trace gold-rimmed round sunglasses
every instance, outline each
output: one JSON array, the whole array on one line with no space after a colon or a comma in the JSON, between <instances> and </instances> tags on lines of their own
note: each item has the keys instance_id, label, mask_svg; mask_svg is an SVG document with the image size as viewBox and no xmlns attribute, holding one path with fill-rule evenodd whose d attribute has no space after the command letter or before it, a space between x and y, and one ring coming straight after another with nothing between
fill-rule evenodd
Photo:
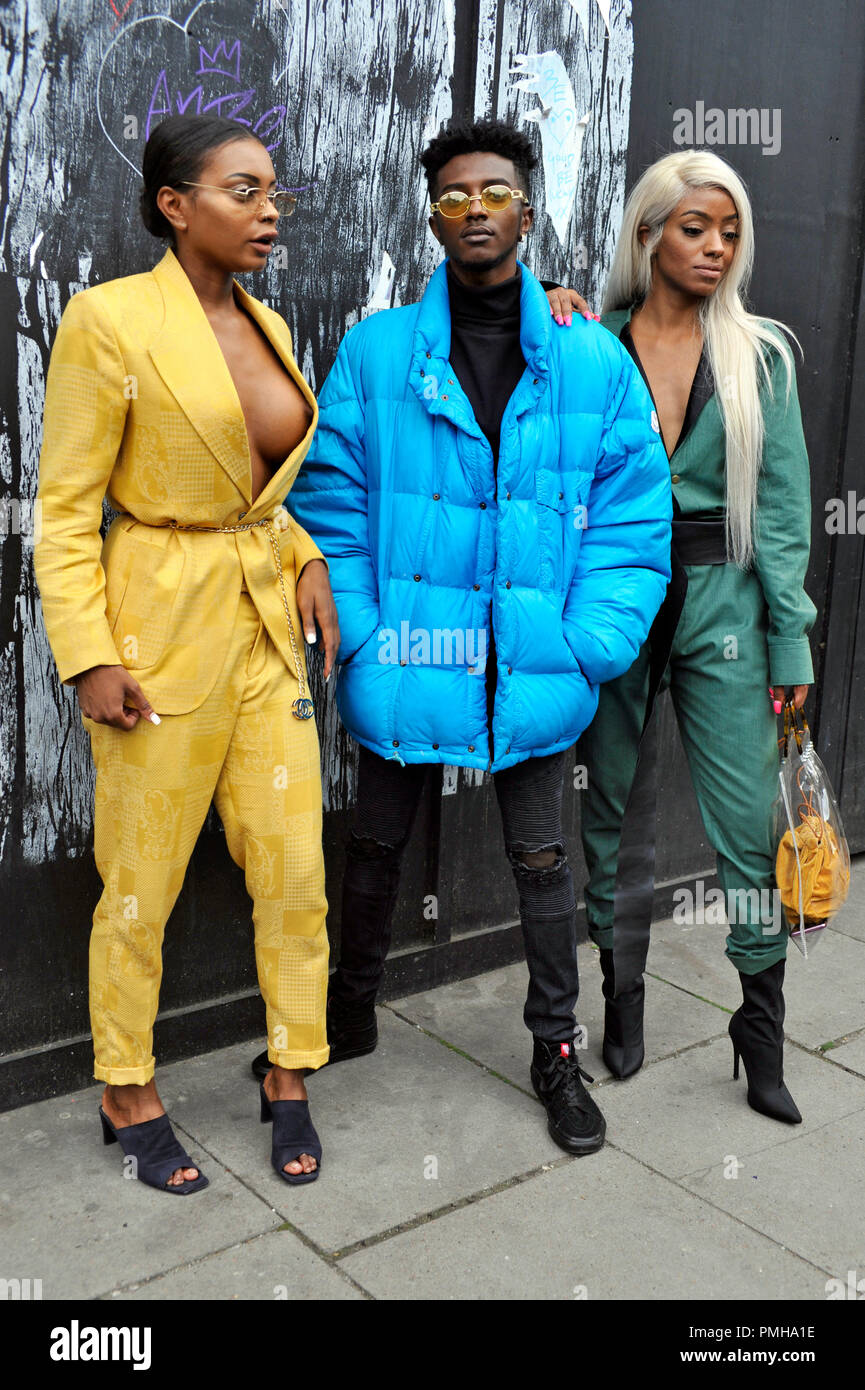
<instances>
[{"instance_id":1,"label":"gold-rimmed round sunglasses","mask_svg":"<svg viewBox=\"0 0 865 1390\"><path fill-rule=\"evenodd\" d=\"M280 215L289 217L294 213L297 203L297 197L292 191L279 189L264 195L260 189L251 186L245 187L229 187L199 183L192 181L180 181L180 185L199 187L223 192L230 195L239 203L251 210L261 212L269 201Z\"/></svg>"},{"instance_id":2,"label":"gold-rimmed round sunglasses","mask_svg":"<svg viewBox=\"0 0 865 1390\"><path fill-rule=\"evenodd\" d=\"M494 212L502 211L511 205L513 198L519 198L524 204L529 205L529 199L521 190L513 189L506 185L489 185L478 195L470 195L457 189L445 192L437 202L432 202L430 206L431 213L438 211L446 218L457 219L467 215L472 202L478 200L487 211Z\"/></svg>"}]
</instances>

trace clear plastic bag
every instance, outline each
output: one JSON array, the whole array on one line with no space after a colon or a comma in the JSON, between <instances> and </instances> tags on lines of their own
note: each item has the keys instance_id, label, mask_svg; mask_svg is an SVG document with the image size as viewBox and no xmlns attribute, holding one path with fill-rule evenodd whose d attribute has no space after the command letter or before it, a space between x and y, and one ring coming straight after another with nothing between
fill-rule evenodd
<instances>
[{"instance_id":1,"label":"clear plastic bag","mask_svg":"<svg viewBox=\"0 0 865 1390\"><path fill-rule=\"evenodd\" d=\"M838 806L826 771L814 748L805 716L788 701L784 708L784 735L780 742L782 759L779 771L779 794L775 803L776 882L789 933L806 958L848 895L850 882L850 856Z\"/></svg>"}]
</instances>

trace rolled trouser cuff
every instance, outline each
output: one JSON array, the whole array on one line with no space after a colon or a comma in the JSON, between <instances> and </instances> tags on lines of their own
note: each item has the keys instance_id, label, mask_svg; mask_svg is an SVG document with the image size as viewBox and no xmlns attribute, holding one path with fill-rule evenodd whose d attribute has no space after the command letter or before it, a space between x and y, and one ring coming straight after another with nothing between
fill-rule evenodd
<instances>
[{"instance_id":1,"label":"rolled trouser cuff","mask_svg":"<svg viewBox=\"0 0 865 1390\"><path fill-rule=\"evenodd\" d=\"M94 1077L111 1085L145 1085L153 1079L155 1071L155 1058L151 1058L149 1062L143 1065L131 1068L115 1067L94 1062Z\"/></svg>"},{"instance_id":2,"label":"rolled trouser cuff","mask_svg":"<svg viewBox=\"0 0 865 1390\"><path fill-rule=\"evenodd\" d=\"M313 1050L298 1050L290 1051L273 1049L269 1045L267 1051L268 1060L273 1064L288 1070L296 1070L306 1068L314 1070L321 1068L328 1062L330 1053L329 1046Z\"/></svg>"}]
</instances>

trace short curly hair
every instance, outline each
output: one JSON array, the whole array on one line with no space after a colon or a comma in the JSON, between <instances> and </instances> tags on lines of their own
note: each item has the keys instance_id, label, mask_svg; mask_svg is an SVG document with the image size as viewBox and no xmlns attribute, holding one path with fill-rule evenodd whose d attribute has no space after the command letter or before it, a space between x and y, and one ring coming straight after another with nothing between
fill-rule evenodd
<instances>
[{"instance_id":1,"label":"short curly hair","mask_svg":"<svg viewBox=\"0 0 865 1390\"><path fill-rule=\"evenodd\" d=\"M420 162L425 170L430 195L433 199L437 191L437 178L442 167L456 156L472 153L492 153L512 161L526 196L531 196L529 172L536 167L538 161L528 137L510 123L497 120L481 120L474 122L452 122L440 129L439 134L430 141L420 156Z\"/></svg>"}]
</instances>

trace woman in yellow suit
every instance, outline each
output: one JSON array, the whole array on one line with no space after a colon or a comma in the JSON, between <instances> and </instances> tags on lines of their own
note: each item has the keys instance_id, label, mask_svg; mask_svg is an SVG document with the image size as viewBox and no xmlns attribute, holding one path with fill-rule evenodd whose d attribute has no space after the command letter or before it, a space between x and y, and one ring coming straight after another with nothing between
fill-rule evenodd
<instances>
[{"instance_id":1,"label":"woman in yellow suit","mask_svg":"<svg viewBox=\"0 0 865 1390\"><path fill-rule=\"evenodd\" d=\"M243 868L253 905L257 973L266 1008L270 1072L261 1089L261 1119L274 1119L272 1165L290 1183L315 1180L322 1151L309 1114L303 1075L328 1061L325 1015L328 958L319 748L302 648L320 625L328 676L340 639L324 556L280 504L294 481L317 424L317 404L294 359L288 325L232 279L266 265L280 211L293 211L292 195L275 191L274 169L265 145L233 121L204 117L170 117L155 129L145 147L141 212L147 229L170 244L153 271L109 281L74 295L61 318L48 372L39 485L43 532L34 556L46 627L62 683L75 685L96 768L94 850L104 889L95 912L90 951L90 1003L96 1078L106 1082L100 1114L106 1144L117 1139L144 1181L169 1192L188 1193L208 1184L176 1139L155 1088L152 1032L158 1006L163 932L211 801L215 800L233 859ZM102 546L100 528L105 492L118 514Z\"/></svg>"}]
</instances>

